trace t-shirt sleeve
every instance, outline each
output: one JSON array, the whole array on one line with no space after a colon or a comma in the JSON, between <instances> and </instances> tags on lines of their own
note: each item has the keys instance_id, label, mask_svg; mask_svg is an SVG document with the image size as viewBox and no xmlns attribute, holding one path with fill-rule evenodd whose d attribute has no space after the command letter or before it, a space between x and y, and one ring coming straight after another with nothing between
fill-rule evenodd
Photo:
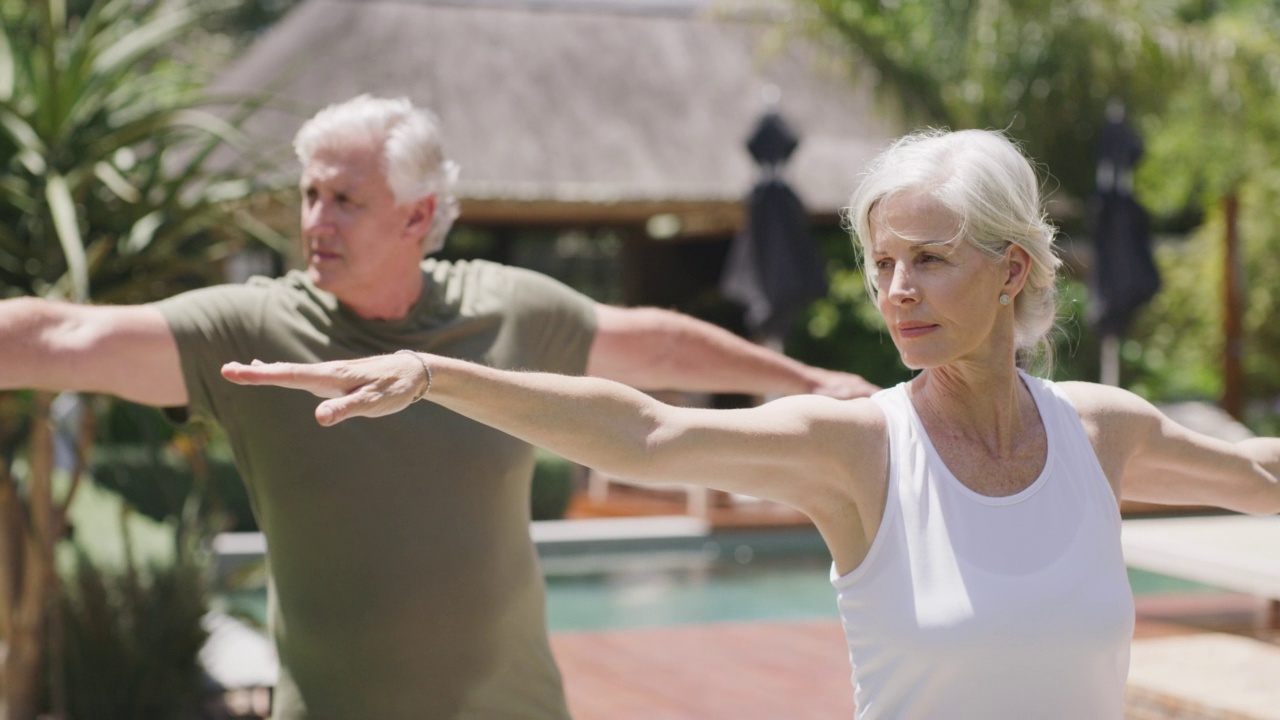
<instances>
[{"instance_id":1,"label":"t-shirt sleeve","mask_svg":"<svg viewBox=\"0 0 1280 720\"><path fill-rule=\"evenodd\" d=\"M519 329L521 353L526 364L525 369L576 375L584 374L596 328L595 301L546 275L520 268L504 267L505 280L510 292L508 306L511 317Z\"/></svg>"},{"instance_id":2,"label":"t-shirt sleeve","mask_svg":"<svg viewBox=\"0 0 1280 720\"><path fill-rule=\"evenodd\" d=\"M221 365L231 361L249 362L256 357L256 340L261 334L265 289L247 285L223 285L188 292L154 303L165 318L176 341L189 398L188 409L191 414L218 419L225 404L225 398L230 385L220 374Z\"/></svg>"}]
</instances>

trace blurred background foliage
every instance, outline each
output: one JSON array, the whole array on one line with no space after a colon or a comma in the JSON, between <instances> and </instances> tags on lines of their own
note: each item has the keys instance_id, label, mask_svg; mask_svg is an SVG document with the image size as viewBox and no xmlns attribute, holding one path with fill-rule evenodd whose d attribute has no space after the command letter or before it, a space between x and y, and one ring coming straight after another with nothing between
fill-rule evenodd
<instances>
[{"instance_id":1,"label":"blurred background foliage","mask_svg":"<svg viewBox=\"0 0 1280 720\"><path fill-rule=\"evenodd\" d=\"M219 261L249 241L281 248L280 238L256 221L244 208L255 189L245 177L212 171L204 161L218 148L249 149L236 125L256 104L249 98L210 98L201 79L172 52L207 16L202 9L178 1L100 0L0 0L0 297L33 296L76 302L141 303L220 280ZM147 605L170 571L195 558L176 547L208 535L218 524L200 509L209 478L200 431L179 432L166 441L185 457L190 488L169 534L175 548L160 571L114 567L85 559L70 567L58 557L74 537L84 505L101 495L80 491L99 414L109 412L112 400L23 391L0 394L0 505L4 514L0 607L5 637L3 715L14 720L30 720L46 709L61 717L76 709L79 717L166 717L159 705L77 708L78 699L97 696L90 678L114 671L145 680L139 694L169 683L155 674L181 668L192 688L201 679L194 657L199 626L175 620L192 639L180 648L189 657L179 666L156 645L130 652L124 646L92 655L76 655L90 635L138 640L136 622L145 617L160 631L166 620ZM206 598L202 587L182 584L190 615L202 613ZM160 643L176 640L181 634L170 625ZM97 546L112 536L93 535L83 546Z\"/></svg>"},{"instance_id":2,"label":"blurred background foliage","mask_svg":"<svg viewBox=\"0 0 1280 720\"><path fill-rule=\"evenodd\" d=\"M872 87L883 106L906 126L1003 128L1040 163L1053 218L1061 227L1070 265L1073 240L1087 241L1086 208L1093 191L1097 140L1109 99L1122 100L1147 149L1137 171L1136 195L1151 213L1164 289L1138 315L1122 348L1122 383L1155 401L1192 398L1216 400L1222 392L1223 203L1228 196L1239 199L1239 237L1245 277L1244 372L1250 424L1256 431L1275 432L1275 397L1280 389L1280 329L1273 321L1280 270L1280 224L1280 6L1269 0L1075 0L1053 3L1011 0L801 0L808 31L848 61L852 81ZM861 278L850 253L828 241L832 294L816 304L789 347L808 360L862 371L881 382L893 376L892 346L873 330L879 325L860 288ZM1098 379L1097 340L1083 318L1089 295L1082 276L1068 277L1061 291L1062 326L1056 344L1056 378Z\"/></svg>"}]
</instances>

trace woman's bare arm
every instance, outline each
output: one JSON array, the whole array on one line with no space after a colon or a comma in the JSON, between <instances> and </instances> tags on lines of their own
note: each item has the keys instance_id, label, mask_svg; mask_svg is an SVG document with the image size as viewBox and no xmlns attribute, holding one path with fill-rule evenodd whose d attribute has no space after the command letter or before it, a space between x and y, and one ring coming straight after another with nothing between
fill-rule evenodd
<instances>
[{"instance_id":1,"label":"woman's bare arm","mask_svg":"<svg viewBox=\"0 0 1280 720\"><path fill-rule=\"evenodd\" d=\"M1119 483L1122 498L1172 505L1211 505L1253 514L1280 514L1280 439L1258 437L1234 443L1204 435L1177 424L1144 399L1121 389L1085 383L1062 383L1092 435L1095 449L1105 470Z\"/></svg>"},{"instance_id":2,"label":"woman's bare arm","mask_svg":"<svg viewBox=\"0 0 1280 720\"><path fill-rule=\"evenodd\" d=\"M306 390L331 399L321 403L316 412L318 421L327 426L351 417L384 415L404 409L426 382L421 360L429 365L433 379L426 399L585 465L640 483L686 483L773 499L807 511L842 486L856 480L859 438L866 435L869 447L884 436L874 431L883 416L867 401L841 401L818 396L792 396L755 408L734 411L671 407L622 384L597 378L505 371L441 356L397 354L350 361L311 364L227 365L222 372L227 379L244 384L270 384Z\"/></svg>"},{"instance_id":3,"label":"woman's bare arm","mask_svg":"<svg viewBox=\"0 0 1280 720\"><path fill-rule=\"evenodd\" d=\"M356 360L311 364L227 364L222 375L236 383L271 385L300 389L328 399L316 408L317 421L328 426L352 417L375 417L401 411L425 390L430 401L585 465L643 484L685 483L762 497L793 506L812 518L830 549L838 572L848 573L862 562L878 529L885 501L887 464L887 437L883 413L868 399L842 401L820 396L792 396L755 408L735 410L680 408L664 404L627 386L606 379L499 370L459 360L418 353L400 353Z\"/></svg>"}]
</instances>

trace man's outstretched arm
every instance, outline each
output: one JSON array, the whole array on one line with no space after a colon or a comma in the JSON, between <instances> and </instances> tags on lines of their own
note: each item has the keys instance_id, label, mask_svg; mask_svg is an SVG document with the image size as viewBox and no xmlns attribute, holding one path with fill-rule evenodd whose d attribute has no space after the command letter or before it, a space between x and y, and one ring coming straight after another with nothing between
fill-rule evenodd
<instances>
[{"instance_id":1,"label":"man's outstretched arm","mask_svg":"<svg viewBox=\"0 0 1280 720\"><path fill-rule=\"evenodd\" d=\"M751 342L717 326L679 313L655 308L625 308L596 304L597 331L589 354L587 374L614 380L645 390L680 390L702 392L726 392L765 395L821 394L839 398L865 397L879 389L858 375L813 367Z\"/></svg>"},{"instance_id":2,"label":"man's outstretched arm","mask_svg":"<svg viewBox=\"0 0 1280 720\"><path fill-rule=\"evenodd\" d=\"M67 390L112 394L132 401L159 406L182 406L189 400L175 340L161 312L152 306L91 306L24 297L0 302L0 389L26 388L59 391Z\"/></svg>"}]
</instances>

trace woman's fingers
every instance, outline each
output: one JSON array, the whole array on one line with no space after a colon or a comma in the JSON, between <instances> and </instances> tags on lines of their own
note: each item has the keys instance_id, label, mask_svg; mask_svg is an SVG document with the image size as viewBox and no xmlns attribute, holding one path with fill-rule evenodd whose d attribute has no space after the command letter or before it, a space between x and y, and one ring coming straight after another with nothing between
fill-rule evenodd
<instances>
[{"instance_id":1,"label":"woman's fingers","mask_svg":"<svg viewBox=\"0 0 1280 720\"><path fill-rule=\"evenodd\" d=\"M326 427L334 425L350 417L350 396L344 396L339 398L324 401L317 406L315 414L318 423Z\"/></svg>"},{"instance_id":2,"label":"woman's fingers","mask_svg":"<svg viewBox=\"0 0 1280 720\"><path fill-rule=\"evenodd\" d=\"M255 360L255 364L249 365L233 362L225 364L221 370L223 377L229 381L244 385L270 385L293 389L307 390L317 395L331 397L341 391L344 380L329 363L310 364L280 363L263 364Z\"/></svg>"},{"instance_id":3,"label":"woman's fingers","mask_svg":"<svg viewBox=\"0 0 1280 720\"><path fill-rule=\"evenodd\" d=\"M308 391L315 395L329 399L317 406L315 416L320 425L329 426L353 417L376 417L397 412L410 404L421 380L422 367L420 361L390 356L377 356L363 359L320 363L262 363L256 360L250 365L232 362L224 365L221 372L225 379L243 385L267 385Z\"/></svg>"},{"instance_id":4,"label":"woman's fingers","mask_svg":"<svg viewBox=\"0 0 1280 720\"><path fill-rule=\"evenodd\" d=\"M316 418L321 425L330 426L354 417L379 417L397 412L407 406L408 402L404 395L390 395L370 383L350 393L324 401L316 408Z\"/></svg>"}]
</instances>

